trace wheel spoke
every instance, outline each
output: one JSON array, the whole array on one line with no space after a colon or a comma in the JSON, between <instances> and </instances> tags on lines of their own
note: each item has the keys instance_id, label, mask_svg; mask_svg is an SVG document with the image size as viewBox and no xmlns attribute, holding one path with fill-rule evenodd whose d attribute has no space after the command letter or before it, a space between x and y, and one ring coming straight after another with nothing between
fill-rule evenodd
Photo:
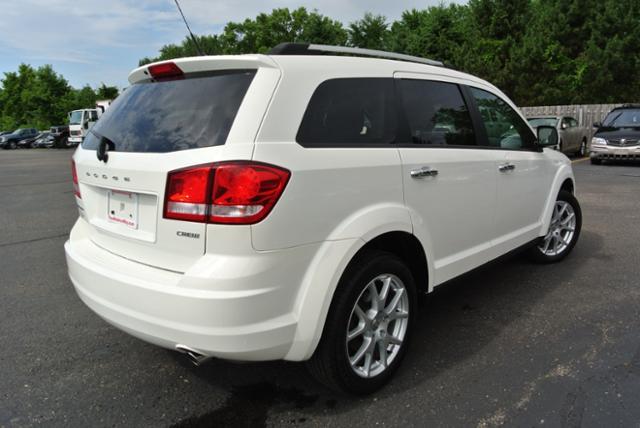
<instances>
[{"instance_id":1,"label":"wheel spoke","mask_svg":"<svg viewBox=\"0 0 640 428\"><path fill-rule=\"evenodd\" d=\"M558 238L554 237L553 252L554 250L555 255L559 254L558 253L558 251L560 240Z\"/></svg>"},{"instance_id":2,"label":"wheel spoke","mask_svg":"<svg viewBox=\"0 0 640 428\"><path fill-rule=\"evenodd\" d=\"M566 225L567 224L574 218L575 214L576 213L569 213L561 222L562 225Z\"/></svg>"},{"instance_id":3,"label":"wheel spoke","mask_svg":"<svg viewBox=\"0 0 640 428\"><path fill-rule=\"evenodd\" d=\"M378 343L378 348L380 356L380 361L383 367L387 367L388 356L387 351L387 345L386 341L382 340L381 339Z\"/></svg>"},{"instance_id":4,"label":"wheel spoke","mask_svg":"<svg viewBox=\"0 0 640 428\"><path fill-rule=\"evenodd\" d=\"M408 313L403 311L395 310L397 311L392 311L392 312L388 314L389 318L390 321L400 319L404 319L408 318Z\"/></svg>"},{"instance_id":5,"label":"wheel spoke","mask_svg":"<svg viewBox=\"0 0 640 428\"><path fill-rule=\"evenodd\" d=\"M388 295L388 291L389 291L392 279L390 275L383 280L383 283L382 288L379 295L381 306L385 304L384 303Z\"/></svg>"},{"instance_id":6,"label":"wheel spoke","mask_svg":"<svg viewBox=\"0 0 640 428\"><path fill-rule=\"evenodd\" d=\"M354 329L348 332L347 336L347 340L348 342L361 335L366 331L366 323L362 320Z\"/></svg>"},{"instance_id":7,"label":"wheel spoke","mask_svg":"<svg viewBox=\"0 0 640 428\"><path fill-rule=\"evenodd\" d=\"M350 358L350 362L352 366L354 366L366 355L369 350L370 346L373 341L371 338L365 338L365 339L358 350L354 356Z\"/></svg>"},{"instance_id":8,"label":"wheel spoke","mask_svg":"<svg viewBox=\"0 0 640 428\"><path fill-rule=\"evenodd\" d=\"M365 362L364 360L363 370L367 378L370 374L371 365L373 358L373 353L371 352L367 352L365 356Z\"/></svg>"},{"instance_id":9,"label":"wheel spoke","mask_svg":"<svg viewBox=\"0 0 640 428\"><path fill-rule=\"evenodd\" d=\"M370 320L369 319L364 312L356 302L356 304L354 308L354 312L358 317L361 321L365 323L367 326Z\"/></svg>"},{"instance_id":10,"label":"wheel spoke","mask_svg":"<svg viewBox=\"0 0 640 428\"><path fill-rule=\"evenodd\" d=\"M394 336L390 336L386 339L389 344L396 345L400 345L402 344L402 340Z\"/></svg>"},{"instance_id":11,"label":"wheel spoke","mask_svg":"<svg viewBox=\"0 0 640 428\"><path fill-rule=\"evenodd\" d=\"M562 218L562 216L565 212L567 208L570 205L565 203L566 204L562 204L561 208L558 215L559 218Z\"/></svg>"},{"instance_id":12,"label":"wheel spoke","mask_svg":"<svg viewBox=\"0 0 640 428\"><path fill-rule=\"evenodd\" d=\"M370 282L367 288L368 288L370 295L372 305L372 309L376 311L376 312L380 310L380 304L379 306L380 297L374 280Z\"/></svg>"},{"instance_id":13,"label":"wheel spoke","mask_svg":"<svg viewBox=\"0 0 640 428\"><path fill-rule=\"evenodd\" d=\"M553 237L550 232L545 239L544 241L544 245L545 244L542 250L545 254L548 251L550 244L552 240Z\"/></svg>"},{"instance_id":14,"label":"wheel spoke","mask_svg":"<svg viewBox=\"0 0 640 428\"><path fill-rule=\"evenodd\" d=\"M384 310L387 315L388 315L395 311L398 305L398 304L402 298L404 293L404 288L396 289L393 298L389 304Z\"/></svg>"}]
</instances>

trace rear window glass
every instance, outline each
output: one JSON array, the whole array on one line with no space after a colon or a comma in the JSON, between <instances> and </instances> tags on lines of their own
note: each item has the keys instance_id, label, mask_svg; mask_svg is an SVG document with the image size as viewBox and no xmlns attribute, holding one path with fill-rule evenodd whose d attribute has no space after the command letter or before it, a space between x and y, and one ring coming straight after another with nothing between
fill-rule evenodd
<instances>
[{"instance_id":1,"label":"rear window glass","mask_svg":"<svg viewBox=\"0 0 640 428\"><path fill-rule=\"evenodd\" d=\"M237 112L247 90L255 74L255 70L234 70L177 80L134 84L123 92L104 113L83 142L83 148L96 150L102 137L114 143L114 151L135 152L166 152L220 145L224 144Z\"/></svg>"},{"instance_id":2,"label":"rear window glass","mask_svg":"<svg viewBox=\"0 0 640 428\"><path fill-rule=\"evenodd\" d=\"M353 146L387 144L395 141L396 113L394 106L394 95L393 80L389 78L342 78L329 80L320 84L312 96L305 113L296 138L297 142L304 146Z\"/></svg>"}]
</instances>

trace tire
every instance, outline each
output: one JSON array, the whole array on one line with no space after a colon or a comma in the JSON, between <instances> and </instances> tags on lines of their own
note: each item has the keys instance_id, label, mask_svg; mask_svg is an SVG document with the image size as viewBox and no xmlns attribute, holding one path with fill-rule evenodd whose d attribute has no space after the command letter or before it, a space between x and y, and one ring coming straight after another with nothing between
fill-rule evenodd
<instances>
[{"instance_id":1,"label":"tire","mask_svg":"<svg viewBox=\"0 0 640 428\"><path fill-rule=\"evenodd\" d=\"M593 156L590 160L591 164L596 165L600 165L602 164L602 160L598 158L593 158Z\"/></svg>"},{"instance_id":2,"label":"tire","mask_svg":"<svg viewBox=\"0 0 640 428\"><path fill-rule=\"evenodd\" d=\"M308 369L316 379L331 389L340 392L362 395L371 393L379 389L389 381L400 365L409 345L412 329L416 316L416 289L414 279L409 269L401 259L391 253L380 251L366 251L355 259L345 271L335 292L324 327L322 337L314 354L307 364ZM395 310L387 312L382 310L375 314L374 307L390 309L394 299L398 302ZM388 283L385 299L374 301L371 297L382 293ZM381 352L386 353L387 367L381 364L383 357ZM351 340L347 340L348 332L355 333ZM356 303L360 308L360 315L356 310ZM350 361L350 357L355 360L354 367ZM387 314L403 314L396 317ZM377 293L371 292L374 287ZM367 322L361 317L366 316Z\"/></svg>"},{"instance_id":3,"label":"tire","mask_svg":"<svg viewBox=\"0 0 640 428\"><path fill-rule=\"evenodd\" d=\"M586 140L583 139L580 144L580 146L578 150L576 151L575 156L581 158L585 157L586 155Z\"/></svg>"},{"instance_id":4,"label":"tire","mask_svg":"<svg viewBox=\"0 0 640 428\"><path fill-rule=\"evenodd\" d=\"M573 194L565 190L561 190L554 206L553 215L548 234L543 237L539 238L534 246L529 250L531 258L536 262L541 263L553 263L558 262L565 258L573 249L579 238L582 222L582 215L580 206Z\"/></svg>"},{"instance_id":5,"label":"tire","mask_svg":"<svg viewBox=\"0 0 640 428\"><path fill-rule=\"evenodd\" d=\"M12 141L8 143L8 148L12 150L17 149L17 145L15 141Z\"/></svg>"}]
</instances>

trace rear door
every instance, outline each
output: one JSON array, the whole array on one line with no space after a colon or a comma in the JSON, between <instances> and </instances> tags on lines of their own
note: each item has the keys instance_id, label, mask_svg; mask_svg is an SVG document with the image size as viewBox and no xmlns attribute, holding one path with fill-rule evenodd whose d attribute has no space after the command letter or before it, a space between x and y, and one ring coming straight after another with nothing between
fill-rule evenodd
<instances>
[{"instance_id":1,"label":"rear door","mask_svg":"<svg viewBox=\"0 0 640 428\"><path fill-rule=\"evenodd\" d=\"M405 201L411 211L414 233L431 247L426 249L433 259L436 285L491 259L491 249L494 232L494 216L496 197L496 152L478 147L474 123L460 86L455 83L429 80L423 76L403 73L397 75L396 82L406 120L407 134L399 137L400 152L403 165L402 177L404 183Z\"/></svg>"},{"instance_id":2,"label":"rear door","mask_svg":"<svg viewBox=\"0 0 640 428\"><path fill-rule=\"evenodd\" d=\"M74 156L80 185L81 198L77 199L81 215L88 224L89 238L97 245L113 253L142 263L182 272L205 252L206 224L163 218L163 203L168 172L185 167L229 159L250 159L256 130L268 99L262 95L251 104L242 103L244 99L264 94L265 87L272 92L278 76L245 68L198 73L171 80L136 83L123 92L91 130ZM107 148L107 160L98 160L100 148Z\"/></svg>"}]
</instances>

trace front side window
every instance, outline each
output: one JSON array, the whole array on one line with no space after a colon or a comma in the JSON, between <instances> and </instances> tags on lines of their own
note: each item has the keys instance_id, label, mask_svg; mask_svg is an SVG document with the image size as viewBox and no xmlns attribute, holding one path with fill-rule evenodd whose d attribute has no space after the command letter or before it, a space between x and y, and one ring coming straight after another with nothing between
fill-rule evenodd
<instances>
[{"instance_id":1,"label":"front side window","mask_svg":"<svg viewBox=\"0 0 640 428\"><path fill-rule=\"evenodd\" d=\"M521 118L505 101L489 92L474 87L470 87L471 92L475 100L481 115L486 130L489 146L507 149L515 149L528 148L533 146L536 138L528 127Z\"/></svg>"},{"instance_id":2,"label":"front side window","mask_svg":"<svg viewBox=\"0 0 640 428\"><path fill-rule=\"evenodd\" d=\"M303 146L348 146L385 145L395 141L396 119L393 83L392 78L340 78L325 81L318 86L309 102L295 140Z\"/></svg>"},{"instance_id":3,"label":"front side window","mask_svg":"<svg viewBox=\"0 0 640 428\"><path fill-rule=\"evenodd\" d=\"M408 79L401 79L399 84L404 111L409 125L412 143L423 145L445 145L468 146L476 144L471 118L459 87L455 84L435 81Z\"/></svg>"}]
</instances>

